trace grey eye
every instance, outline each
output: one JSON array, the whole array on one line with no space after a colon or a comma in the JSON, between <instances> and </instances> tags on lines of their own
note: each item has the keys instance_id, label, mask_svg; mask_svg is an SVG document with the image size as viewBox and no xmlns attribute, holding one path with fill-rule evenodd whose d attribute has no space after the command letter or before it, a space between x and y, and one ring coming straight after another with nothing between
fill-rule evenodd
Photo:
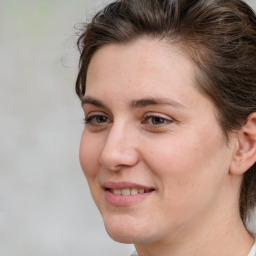
<instances>
[{"instance_id":1,"label":"grey eye","mask_svg":"<svg viewBox=\"0 0 256 256\"><path fill-rule=\"evenodd\" d=\"M150 116L152 117L148 117L148 122L153 125L160 125L168 122L168 120L164 118L156 116Z\"/></svg>"},{"instance_id":2,"label":"grey eye","mask_svg":"<svg viewBox=\"0 0 256 256\"><path fill-rule=\"evenodd\" d=\"M91 116L87 118L85 118L85 123L90 124L97 124L106 123L110 122L109 118L103 115L94 115L92 116Z\"/></svg>"},{"instance_id":3,"label":"grey eye","mask_svg":"<svg viewBox=\"0 0 256 256\"><path fill-rule=\"evenodd\" d=\"M105 116L96 116L95 119L96 122L99 123L104 123L108 121L108 118Z\"/></svg>"}]
</instances>

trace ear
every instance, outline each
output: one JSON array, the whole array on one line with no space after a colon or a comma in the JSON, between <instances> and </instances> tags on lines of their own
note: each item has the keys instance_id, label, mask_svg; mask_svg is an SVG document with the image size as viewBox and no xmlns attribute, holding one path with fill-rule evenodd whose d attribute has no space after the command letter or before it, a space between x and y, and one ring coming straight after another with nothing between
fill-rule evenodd
<instances>
[{"instance_id":1,"label":"ear","mask_svg":"<svg viewBox=\"0 0 256 256\"><path fill-rule=\"evenodd\" d=\"M234 151L232 162L230 168L230 173L236 175L240 175L246 172L256 161L256 112L252 113L248 116L247 121L238 132L236 140L237 139Z\"/></svg>"}]
</instances>

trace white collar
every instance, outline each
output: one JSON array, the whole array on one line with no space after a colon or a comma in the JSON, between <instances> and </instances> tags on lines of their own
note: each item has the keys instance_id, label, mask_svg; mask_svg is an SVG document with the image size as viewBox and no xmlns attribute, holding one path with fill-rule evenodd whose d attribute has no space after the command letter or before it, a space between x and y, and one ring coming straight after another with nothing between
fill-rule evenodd
<instances>
[{"instance_id":1,"label":"white collar","mask_svg":"<svg viewBox=\"0 0 256 256\"><path fill-rule=\"evenodd\" d=\"M256 256L256 240L251 250L248 255L249 256Z\"/></svg>"},{"instance_id":2,"label":"white collar","mask_svg":"<svg viewBox=\"0 0 256 256\"><path fill-rule=\"evenodd\" d=\"M133 253L129 256L138 256L138 255L136 251L137 250L133 251ZM248 256L250 256L249 254Z\"/></svg>"}]
</instances>

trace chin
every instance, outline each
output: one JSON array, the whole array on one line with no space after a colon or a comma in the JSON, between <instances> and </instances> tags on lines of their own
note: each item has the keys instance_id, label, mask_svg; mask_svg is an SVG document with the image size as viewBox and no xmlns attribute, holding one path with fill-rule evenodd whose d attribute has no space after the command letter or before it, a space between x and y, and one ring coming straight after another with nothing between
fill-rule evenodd
<instances>
[{"instance_id":1,"label":"chin","mask_svg":"<svg viewBox=\"0 0 256 256\"><path fill-rule=\"evenodd\" d=\"M117 242L125 244L133 244L137 242L137 238L133 235L135 234L130 234L129 232L125 232L125 231L122 233L114 231L111 228L110 230L106 228L106 230L108 234L111 238L112 239Z\"/></svg>"},{"instance_id":2,"label":"chin","mask_svg":"<svg viewBox=\"0 0 256 256\"><path fill-rule=\"evenodd\" d=\"M150 225L143 225L143 221L138 222L138 221L131 218L124 219L122 218L113 218L108 219L104 219L104 222L105 228L109 236L115 241L120 243L129 244L143 244L155 242L158 238L157 239L157 234L153 235Z\"/></svg>"},{"instance_id":3,"label":"chin","mask_svg":"<svg viewBox=\"0 0 256 256\"><path fill-rule=\"evenodd\" d=\"M131 217L126 216L106 216L106 215L103 217L105 228L109 236L115 241L122 243L128 244L132 243L136 240L136 236L137 232L133 228L136 227L136 222L135 224Z\"/></svg>"},{"instance_id":4,"label":"chin","mask_svg":"<svg viewBox=\"0 0 256 256\"><path fill-rule=\"evenodd\" d=\"M107 229L106 227L106 230L108 234L114 241L125 244L145 244L149 243L154 242L154 239L150 239L150 235L143 232L142 233L144 234L140 235L137 233L132 232L124 230L121 232L116 231L118 230Z\"/></svg>"}]
</instances>

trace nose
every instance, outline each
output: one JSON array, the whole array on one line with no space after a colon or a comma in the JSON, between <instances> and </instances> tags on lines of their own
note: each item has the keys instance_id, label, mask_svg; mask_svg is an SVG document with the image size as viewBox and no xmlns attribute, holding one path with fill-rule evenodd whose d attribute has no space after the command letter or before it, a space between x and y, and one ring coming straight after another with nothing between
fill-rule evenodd
<instances>
[{"instance_id":1,"label":"nose","mask_svg":"<svg viewBox=\"0 0 256 256\"><path fill-rule=\"evenodd\" d=\"M114 124L110 130L107 137L102 151L99 160L101 165L105 168L109 170L116 171L120 170L120 169L134 166L138 163L139 159L139 154L137 144L138 146L138 136L130 129L127 126L123 125Z\"/></svg>"}]
</instances>

